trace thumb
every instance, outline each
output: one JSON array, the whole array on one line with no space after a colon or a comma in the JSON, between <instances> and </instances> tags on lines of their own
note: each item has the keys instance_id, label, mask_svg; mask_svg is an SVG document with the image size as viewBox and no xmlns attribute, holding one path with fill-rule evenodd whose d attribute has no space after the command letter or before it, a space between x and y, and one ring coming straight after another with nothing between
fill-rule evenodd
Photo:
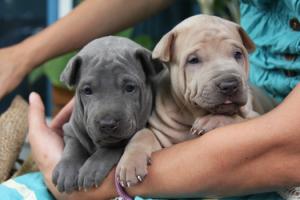
<instances>
[{"instance_id":1,"label":"thumb","mask_svg":"<svg viewBox=\"0 0 300 200\"><path fill-rule=\"evenodd\" d=\"M37 93L33 92L32 92L29 97L29 104L30 102L28 118L29 118L29 130L31 130L31 131L37 128L38 128L46 127L45 116L45 110L44 106L40 97Z\"/></svg>"}]
</instances>

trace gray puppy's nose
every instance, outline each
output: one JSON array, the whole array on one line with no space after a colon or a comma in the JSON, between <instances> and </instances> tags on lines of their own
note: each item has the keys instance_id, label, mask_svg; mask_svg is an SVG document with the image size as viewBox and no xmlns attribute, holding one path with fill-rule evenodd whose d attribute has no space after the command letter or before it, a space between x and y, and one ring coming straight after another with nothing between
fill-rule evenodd
<instances>
[{"instance_id":1,"label":"gray puppy's nose","mask_svg":"<svg viewBox=\"0 0 300 200\"><path fill-rule=\"evenodd\" d=\"M220 92L226 95L232 95L237 92L239 84L239 81L236 79L225 79L227 80L222 80L221 82L217 84L218 89L219 87Z\"/></svg>"},{"instance_id":2,"label":"gray puppy's nose","mask_svg":"<svg viewBox=\"0 0 300 200\"><path fill-rule=\"evenodd\" d=\"M111 133L115 132L118 128L119 127L119 123L118 120L115 119L110 117L105 117L103 118L99 121L100 125L100 131L106 133Z\"/></svg>"}]
</instances>

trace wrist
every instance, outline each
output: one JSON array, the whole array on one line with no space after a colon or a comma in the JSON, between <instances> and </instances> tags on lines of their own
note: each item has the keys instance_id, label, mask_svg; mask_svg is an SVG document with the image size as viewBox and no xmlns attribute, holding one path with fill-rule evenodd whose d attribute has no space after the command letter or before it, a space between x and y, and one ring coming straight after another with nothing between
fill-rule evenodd
<instances>
[{"instance_id":1,"label":"wrist","mask_svg":"<svg viewBox=\"0 0 300 200\"><path fill-rule=\"evenodd\" d=\"M24 72L28 73L40 65L48 59L44 54L46 53L46 49L43 44L43 41L38 41L38 37L37 39L36 36L34 36L26 39L17 45L17 49L22 53L23 63L23 68Z\"/></svg>"}]
</instances>

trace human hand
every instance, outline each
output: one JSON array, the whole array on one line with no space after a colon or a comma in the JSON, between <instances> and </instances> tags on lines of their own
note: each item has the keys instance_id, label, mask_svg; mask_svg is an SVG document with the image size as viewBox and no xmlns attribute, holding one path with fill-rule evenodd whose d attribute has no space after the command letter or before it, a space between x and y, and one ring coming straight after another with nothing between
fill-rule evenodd
<instances>
[{"instance_id":1,"label":"human hand","mask_svg":"<svg viewBox=\"0 0 300 200\"><path fill-rule=\"evenodd\" d=\"M18 86L25 76L34 66L32 66L33 62L29 51L27 47L21 43L10 47L0 49L0 99L5 95L10 92L15 88Z\"/></svg>"},{"instance_id":2,"label":"human hand","mask_svg":"<svg viewBox=\"0 0 300 200\"><path fill-rule=\"evenodd\" d=\"M74 103L74 99L71 100L57 115L52 121L50 125L48 126L45 121L44 106L38 94L32 93L29 99L30 103L29 114L29 131L28 135L32 150L33 157L44 176L45 177L45 181L51 192L52 192L56 199L70 199L74 200L81 199L106 199L113 198L116 194L114 188L114 170L111 171L108 176L102 184L97 190L92 190L88 192L74 192L71 194L65 194L59 193L55 186L53 185L52 180L52 172L54 168L61 158L64 146L62 135L62 126L69 118L73 109Z\"/></svg>"},{"instance_id":3,"label":"human hand","mask_svg":"<svg viewBox=\"0 0 300 200\"><path fill-rule=\"evenodd\" d=\"M44 106L38 94L32 93L29 99L30 103L29 112L29 131L28 135L31 146L33 156L39 168L45 176L46 180L51 181L52 171L60 159L62 154L64 145L62 135L62 126L70 117L74 102L72 99L53 120L49 127L45 121L45 115Z\"/></svg>"}]
</instances>

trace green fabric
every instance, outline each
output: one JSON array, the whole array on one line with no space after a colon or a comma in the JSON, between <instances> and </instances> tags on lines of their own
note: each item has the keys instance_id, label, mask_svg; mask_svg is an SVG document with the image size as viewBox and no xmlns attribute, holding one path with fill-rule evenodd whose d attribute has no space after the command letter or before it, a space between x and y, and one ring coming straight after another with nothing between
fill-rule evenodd
<instances>
[{"instance_id":1,"label":"green fabric","mask_svg":"<svg viewBox=\"0 0 300 200\"><path fill-rule=\"evenodd\" d=\"M263 88L279 102L283 100L296 85L300 79L299 73L300 71L300 32L292 29L289 24L289 20L295 17L300 20L300 0L241 0L240 8L241 14L241 24L242 26L250 36L255 43L257 48L255 52L250 57L250 62L251 66L250 71L250 80L256 85ZM294 70L298 72L298 76L290 77L286 76L284 70ZM294 54L298 55L297 59L290 61L284 58L284 54Z\"/></svg>"}]
</instances>

